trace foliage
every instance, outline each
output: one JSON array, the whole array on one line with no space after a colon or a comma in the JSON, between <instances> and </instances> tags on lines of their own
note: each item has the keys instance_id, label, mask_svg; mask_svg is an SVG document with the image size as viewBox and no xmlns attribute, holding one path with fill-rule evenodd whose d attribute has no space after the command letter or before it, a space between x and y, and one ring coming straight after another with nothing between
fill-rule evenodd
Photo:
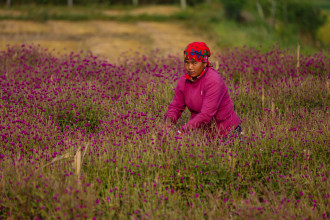
<instances>
[{"instance_id":1,"label":"foliage","mask_svg":"<svg viewBox=\"0 0 330 220\"><path fill-rule=\"evenodd\" d=\"M243 218L277 219L282 217L320 219L328 216L329 127L329 58L321 52L311 55L301 55L297 57L295 51L282 50L275 46L262 53L259 48L238 48L211 55L214 65L224 79L237 112L241 118L244 133L242 137L223 139L213 139L201 131L177 135L178 128L190 118L186 110L177 126L165 128L163 124L163 116L173 96L173 89L184 68L181 57L161 57L145 54L138 54L133 58L122 57L114 64L88 53L72 53L56 57L45 49L31 45L24 45L20 47L11 47L0 53L0 139L0 217L5 219L60 218L102 218L106 219L139 218L165 219L180 218L196 219ZM81 173L73 164L82 149ZM93 120L97 128L91 129L86 120ZM69 157L73 153L75 158Z\"/></svg>"},{"instance_id":2,"label":"foliage","mask_svg":"<svg viewBox=\"0 0 330 220\"><path fill-rule=\"evenodd\" d=\"M132 0L92 0L94 1L86 0L73 0L73 5L87 6L96 5L102 5L106 6L111 5L132 5ZM13 3L11 4L16 5L28 4L39 5L66 5L68 4L68 0L16 0L11 2ZM140 0L139 3L140 4L144 5L149 4L173 4L177 3L176 1L172 0L153 0L152 2L144 0Z\"/></svg>"},{"instance_id":3,"label":"foliage","mask_svg":"<svg viewBox=\"0 0 330 220\"><path fill-rule=\"evenodd\" d=\"M330 38L328 37L330 34L330 11L326 12L328 13L325 13L327 17L327 21L325 25L324 25L318 30L317 35L317 39L320 39L325 46L329 48L330 46Z\"/></svg>"},{"instance_id":4,"label":"foliage","mask_svg":"<svg viewBox=\"0 0 330 220\"><path fill-rule=\"evenodd\" d=\"M265 17L271 19L277 19L278 25L282 25L285 30L288 25L292 24L296 26L300 32L304 35L309 35L311 39L315 42L317 32L320 27L325 24L326 20L326 16L325 15L317 5L315 2L308 0L302 0L304 1L296 0L278 0L274 1L266 0L260 0L256 1L260 4L262 10Z\"/></svg>"},{"instance_id":5,"label":"foliage","mask_svg":"<svg viewBox=\"0 0 330 220\"><path fill-rule=\"evenodd\" d=\"M296 47L297 42L303 45L309 51L316 51L328 45L327 28L327 24L322 26L327 15L324 11L321 15L319 9L311 3L304 1L299 3L293 0L287 1L278 0L276 6L274 14L275 19L270 26L272 5L270 0L258 0L261 6L264 16L262 20L258 14L255 1L241 3L226 0L223 2L215 1L210 4L206 3L202 4L196 4L185 11L177 12L168 15L146 14L129 14L130 11L136 9L136 7L119 5L89 5L88 7L77 5L71 9L65 6L54 6L49 4L36 7L35 5L16 5L6 13L0 15L0 19L4 20L13 19L42 21L53 20L70 20L74 21L81 20L114 20L123 22L150 21L156 21L160 22L169 21L183 21L185 25L193 28L197 33L201 32L216 41L220 47L237 46L257 46L262 43L265 47L278 43L282 46L287 47ZM232 22L231 19L225 19L226 11L223 5L232 5L227 9L237 11L228 15L238 18L240 22ZM113 15L105 13L106 10L117 10L118 15ZM14 11L10 15L10 10Z\"/></svg>"},{"instance_id":6,"label":"foliage","mask_svg":"<svg viewBox=\"0 0 330 220\"><path fill-rule=\"evenodd\" d=\"M312 36L313 40L315 40L317 31L324 23L325 25L326 17L324 14L322 14L320 9L313 6L311 2L305 1L289 1L287 5L288 17L288 21L296 24L302 32L308 33Z\"/></svg>"},{"instance_id":7,"label":"foliage","mask_svg":"<svg viewBox=\"0 0 330 220\"><path fill-rule=\"evenodd\" d=\"M241 19L241 12L243 8L246 1L247 0L221 0L224 6L225 12L227 18L232 19L238 21L242 20Z\"/></svg>"}]
</instances>

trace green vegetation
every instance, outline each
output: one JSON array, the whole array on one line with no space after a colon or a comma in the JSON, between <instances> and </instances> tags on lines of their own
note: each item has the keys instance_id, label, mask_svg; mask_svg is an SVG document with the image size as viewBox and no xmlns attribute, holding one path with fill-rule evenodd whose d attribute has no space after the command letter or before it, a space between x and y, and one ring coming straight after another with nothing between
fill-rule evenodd
<instances>
[{"instance_id":1,"label":"green vegetation","mask_svg":"<svg viewBox=\"0 0 330 220\"><path fill-rule=\"evenodd\" d=\"M175 132L189 119L189 113L185 112L177 125L166 129L163 124L163 116L172 97L175 83L182 72L182 57L160 57L141 54L114 65L89 54L71 54L55 57L45 50L31 46L11 47L0 53L0 83L1 87L0 120L0 219L71 219L75 218L98 219L232 219L259 219L300 218L317 219L328 218L329 192L329 105L330 101L329 80L329 54L318 53L305 55L329 47L330 21L328 1L320 0L314 3L329 20L312 37L300 28L299 21L282 19L269 20L272 16L271 5L263 5L263 17L254 4L248 4L241 8L227 8L218 2L207 4L195 4L183 12L177 12L167 15L134 14L127 13L139 7L125 6L59 6L13 5L0 19L16 19L43 22L49 20L113 20L125 22L148 21L179 21L198 34L211 36L221 48L239 47L213 55L222 64L215 66L224 78L237 112L241 117L244 134L240 138L220 140L210 138L198 131L180 136ZM296 53L297 42L302 46L300 57ZM228 16L228 9L237 11L234 17ZM118 14L105 14L106 10L120 11Z\"/></svg>"},{"instance_id":2,"label":"green vegetation","mask_svg":"<svg viewBox=\"0 0 330 220\"><path fill-rule=\"evenodd\" d=\"M310 1L297 2L294 0L287 2L279 2L274 9L272 4L268 1L262 0L254 2L221 0L221 2L213 2L212 5L206 3L193 5L185 11L174 12L165 15L161 14L140 13L136 14L129 13L142 7L138 7L119 5L113 6L92 4L88 7L77 5L71 8L64 6L44 5L36 7L35 5L15 5L0 17L0 19L13 19L43 21L52 20L69 20L73 21L84 20L113 20L125 22L147 21L170 22L182 21L188 28L192 27L197 33L207 35L217 42L218 46L223 48L239 46L256 47L262 44L265 49L277 43L281 48L296 48L298 42L302 47L302 53L312 53L330 46L329 37L329 29L330 19L326 20L329 15L326 1L316 1L313 5ZM114 11L117 13L105 13L109 11Z\"/></svg>"},{"instance_id":3,"label":"green vegetation","mask_svg":"<svg viewBox=\"0 0 330 220\"><path fill-rule=\"evenodd\" d=\"M241 12L246 2L246 0L221 0L224 6L226 17L230 19L233 19L239 22L242 19Z\"/></svg>"},{"instance_id":4,"label":"green vegetation","mask_svg":"<svg viewBox=\"0 0 330 220\"><path fill-rule=\"evenodd\" d=\"M325 13L327 17L327 21L319 30L317 34L317 38L321 40L324 44L325 45L329 48L330 46L330 36L329 38L330 34L330 10L322 13Z\"/></svg>"},{"instance_id":5,"label":"green vegetation","mask_svg":"<svg viewBox=\"0 0 330 220\"><path fill-rule=\"evenodd\" d=\"M330 10L330 2L327 0L317 0L313 1L313 4L317 7L324 10Z\"/></svg>"},{"instance_id":6,"label":"green vegetation","mask_svg":"<svg viewBox=\"0 0 330 220\"><path fill-rule=\"evenodd\" d=\"M140 55L115 65L89 54L71 54L55 57L39 47L26 45L19 47L12 47L0 54L0 116L0 214L1 219L70 219L74 218L99 219L279 219L283 218L302 219L320 219L328 217L329 189L329 111L330 95L328 77L330 60L320 52L313 55L296 57L292 52L274 47L263 53L253 48L234 49L222 54L214 54L222 65L214 66L224 78L237 112L242 120L244 134L240 137L224 139L210 138L207 132L195 131L178 136L177 130L190 119L187 110L177 124L170 127L164 126L163 117L173 96L173 88L183 69L182 57L168 57Z\"/></svg>"}]
</instances>

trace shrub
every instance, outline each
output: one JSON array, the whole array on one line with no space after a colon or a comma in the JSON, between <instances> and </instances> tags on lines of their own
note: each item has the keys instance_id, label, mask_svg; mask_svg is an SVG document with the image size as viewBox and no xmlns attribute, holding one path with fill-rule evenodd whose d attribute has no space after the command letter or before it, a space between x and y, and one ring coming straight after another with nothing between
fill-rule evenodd
<instances>
[{"instance_id":1,"label":"shrub","mask_svg":"<svg viewBox=\"0 0 330 220\"><path fill-rule=\"evenodd\" d=\"M241 19L241 11L243 7L245 4L246 0L221 0L223 4L225 9L225 13L227 18L237 20L235 21L240 21Z\"/></svg>"},{"instance_id":2,"label":"shrub","mask_svg":"<svg viewBox=\"0 0 330 220\"><path fill-rule=\"evenodd\" d=\"M325 24L326 19L326 15L322 14L320 9L313 6L310 2L306 1L289 1L287 5L288 17L288 21L294 23L298 26L300 31L305 34L307 34L311 36L313 40L315 40L317 31L323 24Z\"/></svg>"}]
</instances>

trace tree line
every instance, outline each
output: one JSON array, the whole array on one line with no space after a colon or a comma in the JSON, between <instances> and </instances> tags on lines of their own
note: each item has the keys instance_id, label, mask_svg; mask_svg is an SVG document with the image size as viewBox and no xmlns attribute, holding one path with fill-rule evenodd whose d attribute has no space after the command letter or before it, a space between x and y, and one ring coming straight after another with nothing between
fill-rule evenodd
<instances>
[{"instance_id":1,"label":"tree line","mask_svg":"<svg viewBox=\"0 0 330 220\"><path fill-rule=\"evenodd\" d=\"M70 7L71 7L75 5L92 5L90 4L96 5L100 4L101 5L136 5L141 4L145 5L148 4L179 4L181 0L6 0L6 6L9 7L13 5L29 4L42 5L66 5Z\"/></svg>"},{"instance_id":2,"label":"tree line","mask_svg":"<svg viewBox=\"0 0 330 220\"><path fill-rule=\"evenodd\" d=\"M312 0L255 0L251 1L247 0L220 0L224 5L225 11L227 18L232 19L239 21L241 20L241 12L244 6L254 7L257 11L260 18L269 22L271 27L274 28L277 21L287 25L291 24L296 25L301 33L307 35L315 41L316 37L317 30L325 23L327 18L320 8L317 8Z\"/></svg>"},{"instance_id":3,"label":"tree line","mask_svg":"<svg viewBox=\"0 0 330 220\"><path fill-rule=\"evenodd\" d=\"M315 40L317 30L326 22L326 17L319 8L315 7L312 0L204 0L205 3L211 4L213 1L217 1L223 4L225 10L225 14L228 19L232 19L238 22L242 21L242 10L245 8L253 9L257 11L257 13L261 19L266 20L270 23L271 27L275 27L276 22L280 22L286 24L293 24L297 26L302 33L307 34L314 40ZM13 5L32 4L37 5L66 5L71 8L75 5L83 5L87 6L92 4L95 5L133 5L164 4L180 4L182 9L185 10L187 5L192 6L203 3L203 1L195 0L6 0L7 7L11 7Z\"/></svg>"}]
</instances>

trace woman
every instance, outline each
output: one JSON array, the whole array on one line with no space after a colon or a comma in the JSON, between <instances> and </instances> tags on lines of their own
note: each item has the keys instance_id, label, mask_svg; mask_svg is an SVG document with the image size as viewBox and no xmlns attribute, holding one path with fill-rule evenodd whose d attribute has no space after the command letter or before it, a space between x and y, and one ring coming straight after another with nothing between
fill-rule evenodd
<instances>
[{"instance_id":1,"label":"woman","mask_svg":"<svg viewBox=\"0 0 330 220\"><path fill-rule=\"evenodd\" d=\"M184 65L186 72L183 76L179 78L175 91L175 95L172 102L171 102L165 115L165 122L167 123L171 122L175 124L187 106L191 113L190 121L182 127L180 133L199 128L211 129L211 122L215 121L216 127L215 134L222 137L226 136L232 131L241 132L240 119L235 112L233 104L228 92L228 89L220 75L214 70L208 59L211 54L207 45L203 42L193 42L187 46L184 52Z\"/></svg>"}]
</instances>

